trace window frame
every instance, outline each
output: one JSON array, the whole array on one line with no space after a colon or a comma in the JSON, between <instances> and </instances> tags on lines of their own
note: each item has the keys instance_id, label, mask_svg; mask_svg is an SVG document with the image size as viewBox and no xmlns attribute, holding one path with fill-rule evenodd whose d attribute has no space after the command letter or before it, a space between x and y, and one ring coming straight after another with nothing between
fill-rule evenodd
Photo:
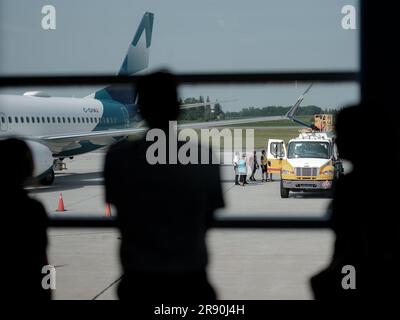
<instances>
[{"instance_id":1,"label":"window frame","mask_svg":"<svg viewBox=\"0 0 400 320\"><path fill-rule=\"evenodd\" d=\"M365 56L366 49L372 49L371 42L367 43L365 34L365 30L372 25L371 15L372 9L366 5L364 1L360 1L360 11L361 31L360 35L359 52L361 64L359 72L347 71L333 72L329 71L321 72L266 72L214 73L176 74L178 84L256 84L277 83L281 84L297 82L302 83L307 82L334 83L357 82L361 85L361 102L368 96L366 89L366 78L370 81L367 85L371 85L371 74L365 75L365 68L367 64ZM262 229L266 228L279 229L318 229L331 227L328 214L322 217L291 217L271 216L265 217L244 215L232 217L217 217L211 227L219 228L242 229ZM91 85L134 84L142 76L128 76L118 75L114 76L104 75L87 75L83 74L74 76L68 75L46 76L0 76L0 87L53 86ZM118 228L116 217L102 217L82 216L77 218L61 217L51 217L49 223L49 227L74 228ZM103 123L102 117L98 123ZM371 21L366 22L367 17Z\"/></svg>"}]
</instances>

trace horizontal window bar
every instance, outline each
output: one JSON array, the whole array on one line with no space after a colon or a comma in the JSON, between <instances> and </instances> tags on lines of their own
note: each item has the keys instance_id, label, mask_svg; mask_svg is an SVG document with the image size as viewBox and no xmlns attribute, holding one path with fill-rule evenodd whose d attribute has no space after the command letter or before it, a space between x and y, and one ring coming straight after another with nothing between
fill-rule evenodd
<instances>
[{"instance_id":1,"label":"horizontal window bar","mask_svg":"<svg viewBox=\"0 0 400 320\"><path fill-rule=\"evenodd\" d=\"M286 83L295 81L302 82L351 82L360 80L360 73L356 72L275 72L273 73L218 73L176 74L177 79L180 83L193 84L219 84L256 83ZM96 85L132 83L136 82L141 76L120 76L98 75L89 75L67 76L57 75L59 76L26 76L0 77L0 87L15 87L40 85L53 86L79 85L84 84Z\"/></svg>"},{"instance_id":2,"label":"horizontal window bar","mask_svg":"<svg viewBox=\"0 0 400 320\"><path fill-rule=\"evenodd\" d=\"M327 217L319 218L275 217L244 217L226 218L217 218L214 222L212 226L214 228L254 229L258 228L283 229L313 229L326 228L330 227L329 220ZM59 218L50 218L49 227L66 228L114 228L118 227L116 218L100 218L87 217L75 218L65 218L61 217Z\"/></svg>"}]
</instances>

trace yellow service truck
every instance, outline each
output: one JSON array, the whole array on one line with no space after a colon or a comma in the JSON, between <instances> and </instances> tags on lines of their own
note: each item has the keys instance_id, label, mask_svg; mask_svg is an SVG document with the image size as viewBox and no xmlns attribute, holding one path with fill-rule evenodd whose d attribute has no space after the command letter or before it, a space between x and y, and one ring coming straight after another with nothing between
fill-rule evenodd
<instances>
[{"instance_id":1,"label":"yellow service truck","mask_svg":"<svg viewBox=\"0 0 400 320\"><path fill-rule=\"evenodd\" d=\"M267 148L268 172L273 173L280 173L280 190L281 198L289 198L289 191L331 191L335 182L343 172L343 166L338 154L336 146L333 138L328 136L328 133L316 132L302 133L296 138L289 141L286 149L286 147L283 140L273 139L269 139Z\"/></svg>"}]
</instances>

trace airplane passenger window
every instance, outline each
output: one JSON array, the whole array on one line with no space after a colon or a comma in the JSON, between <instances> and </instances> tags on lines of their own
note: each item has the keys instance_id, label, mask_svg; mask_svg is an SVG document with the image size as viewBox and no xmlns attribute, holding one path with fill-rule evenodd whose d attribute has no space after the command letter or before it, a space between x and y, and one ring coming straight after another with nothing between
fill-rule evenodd
<instances>
[{"instance_id":1,"label":"airplane passenger window","mask_svg":"<svg viewBox=\"0 0 400 320\"><path fill-rule=\"evenodd\" d=\"M31 117L31 122L34 123L35 123L35 118L33 117Z\"/></svg>"},{"instance_id":2,"label":"airplane passenger window","mask_svg":"<svg viewBox=\"0 0 400 320\"><path fill-rule=\"evenodd\" d=\"M18 117L13 118L15 119L15 123L18 123Z\"/></svg>"},{"instance_id":3,"label":"airplane passenger window","mask_svg":"<svg viewBox=\"0 0 400 320\"><path fill-rule=\"evenodd\" d=\"M45 121L45 117L41 116L43 117L41 117L42 123L43 123L47 122Z\"/></svg>"},{"instance_id":4,"label":"airplane passenger window","mask_svg":"<svg viewBox=\"0 0 400 320\"><path fill-rule=\"evenodd\" d=\"M26 122L29 123L30 123L30 121L29 117L26 117Z\"/></svg>"},{"instance_id":5,"label":"airplane passenger window","mask_svg":"<svg viewBox=\"0 0 400 320\"><path fill-rule=\"evenodd\" d=\"M10 115L8 118L9 123L12 123L12 117Z\"/></svg>"}]
</instances>

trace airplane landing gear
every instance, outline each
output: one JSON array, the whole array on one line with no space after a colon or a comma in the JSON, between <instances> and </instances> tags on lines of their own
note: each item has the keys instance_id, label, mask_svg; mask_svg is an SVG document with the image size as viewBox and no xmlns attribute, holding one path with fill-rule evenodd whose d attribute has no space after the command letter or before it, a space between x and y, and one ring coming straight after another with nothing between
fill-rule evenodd
<instances>
[{"instance_id":1,"label":"airplane landing gear","mask_svg":"<svg viewBox=\"0 0 400 320\"><path fill-rule=\"evenodd\" d=\"M59 159L55 159L53 163L53 169L59 171L65 170L67 169L66 164L67 163L63 162L64 158L57 158Z\"/></svg>"},{"instance_id":2,"label":"airplane landing gear","mask_svg":"<svg viewBox=\"0 0 400 320\"><path fill-rule=\"evenodd\" d=\"M55 177L54 170L52 169L50 170L49 170L47 174L42 178L39 181L40 184L46 186L52 185L54 181Z\"/></svg>"}]
</instances>

